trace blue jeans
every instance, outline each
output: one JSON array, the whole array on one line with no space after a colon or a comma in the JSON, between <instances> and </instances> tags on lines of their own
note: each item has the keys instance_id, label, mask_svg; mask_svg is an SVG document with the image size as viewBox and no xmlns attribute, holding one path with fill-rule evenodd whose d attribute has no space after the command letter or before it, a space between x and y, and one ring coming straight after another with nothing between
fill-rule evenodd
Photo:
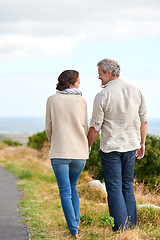
<instances>
[{"instance_id":1,"label":"blue jeans","mask_svg":"<svg viewBox=\"0 0 160 240\"><path fill-rule=\"evenodd\" d=\"M125 228L134 227L138 223L136 203L134 195L134 192L132 184L134 177L135 155L136 151L122 152L115 152L105 153L101 151L101 160L103 169L103 173L105 182L108 195L108 203L110 215L114 218L115 225L113 230L121 230Z\"/></svg>"},{"instance_id":2,"label":"blue jeans","mask_svg":"<svg viewBox=\"0 0 160 240\"><path fill-rule=\"evenodd\" d=\"M78 234L78 227L80 223L80 209L78 192L76 186L79 177L86 164L86 160L74 159L51 159L51 164L55 174L58 185L61 201L62 206L66 221L71 234L73 235Z\"/></svg>"}]
</instances>

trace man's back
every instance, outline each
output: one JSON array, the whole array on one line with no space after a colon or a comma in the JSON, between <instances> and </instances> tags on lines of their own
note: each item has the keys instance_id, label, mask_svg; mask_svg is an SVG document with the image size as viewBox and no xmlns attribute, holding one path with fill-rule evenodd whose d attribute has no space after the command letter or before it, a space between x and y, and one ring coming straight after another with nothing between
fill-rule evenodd
<instances>
[{"instance_id":1,"label":"man's back","mask_svg":"<svg viewBox=\"0 0 160 240\"><path fill-rule=\"evenodd\" d=\"M146 112L147 112L145 104L144 98L139 89L127 83L122 80L118 79L119 80L114 80L110 81L102 91L98 93L95 99L95 106L93 110L93 118L91 119L96 119L96 114L98 117L97 122L101 123L101 147L100 145L101 150L105 152L118 151L123 152L128 151L139 148L140 138L140 123L146 120ZM104 113L99 115L99 112ZM102 119L99 117L102 116Z\"/></svg>"}]
</instances>

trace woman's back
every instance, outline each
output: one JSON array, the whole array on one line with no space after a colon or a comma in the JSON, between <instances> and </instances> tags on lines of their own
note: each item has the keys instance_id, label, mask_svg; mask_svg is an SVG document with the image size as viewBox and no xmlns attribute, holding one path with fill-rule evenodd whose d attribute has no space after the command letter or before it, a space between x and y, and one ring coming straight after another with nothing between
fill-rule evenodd
<instances>
[{"instance_id":1,"label":"woman's back","mask_svg":"<svg viewBox=\"0 0 160 240\"><path fill-rule=\"evenodd\" d=\"M87 110L86 101L79 95L65 94L57 93L54 95L49 97L47 102L46 123L46 133L50 136L51 146L50 154L50 158L58 158L79 159L84 159L88 158L88 143L87 139L88 129L87 114Z\"/></svg>"}]
</instances>

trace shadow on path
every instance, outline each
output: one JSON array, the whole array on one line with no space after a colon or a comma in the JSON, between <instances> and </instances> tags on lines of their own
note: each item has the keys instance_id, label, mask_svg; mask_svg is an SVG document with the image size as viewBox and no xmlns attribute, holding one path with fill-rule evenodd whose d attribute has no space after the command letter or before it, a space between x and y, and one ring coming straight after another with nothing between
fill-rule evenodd
<instances>
[{"instance_id":1,"label":"shadow on path","mask_svg":"<svg viewBox=\"0 0 160 240\"><path fill-rule=\"evenodd\" d=\"M29 240L29 233L28 229L23 222L22 224L21 222L23 219L20 215L18 204L22 197L22 193L18 190L18 188L15 183L18 179L12 175L13 174L6 172L4 168L0 167L0 240Z\"/></svg>"}]
</instances>

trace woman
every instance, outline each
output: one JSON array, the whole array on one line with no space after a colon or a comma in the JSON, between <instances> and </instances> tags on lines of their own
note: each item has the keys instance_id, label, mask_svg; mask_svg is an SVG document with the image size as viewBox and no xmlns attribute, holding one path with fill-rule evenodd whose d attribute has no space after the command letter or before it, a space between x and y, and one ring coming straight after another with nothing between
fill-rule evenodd
<instances>
[{"instance_id":1,"label":"woman","mask_svg":"<svg viewBox=\"0 0 160 240\"><path fill-rule=\"evenodd\" d=\"M87 112L87 108L86 101L82 98L80 90L78 88L80 83L79 74L77 71L71 70L67 70L62 72L58 78L58 81L56 89L58 90L55 95L50 96L47 101L46 114L46 133L51 144L50 155L51 163L56 177L59 189L63 211L71 234L68 238L78 238L78 230L80 222L80 215L79 198L76 186L79 177L82 171L85 166L86 160L89 156L88 143L87 137L88 131Z\"/></svg>"}]
</instances>

